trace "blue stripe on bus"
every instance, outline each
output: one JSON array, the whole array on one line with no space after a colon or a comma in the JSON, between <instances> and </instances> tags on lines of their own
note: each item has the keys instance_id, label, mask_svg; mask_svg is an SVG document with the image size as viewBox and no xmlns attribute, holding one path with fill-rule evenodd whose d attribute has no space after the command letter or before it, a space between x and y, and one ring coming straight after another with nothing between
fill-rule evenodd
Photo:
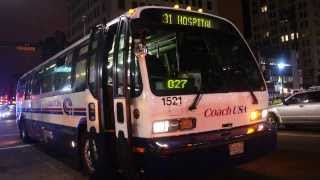
<instances>
[{"instance_id":1,"label":"blue stripe on bus","mask_svg":"<svg viewBox=\"0 0 320 180\"><path fill-rule=\"evenodd\" d=\"M47 109L43 110L39 109L33 109L26 108L22 109L22 112L32 113L39 114L51 114L62 115L65 113L62 110L58 109ZM71 114L74 116L86 116L87 114L86 109L84 108L80 109L83 111L79 111L79 109L80 108L77 108L78 111L75 111Z\"/></svg>"}]
</instances>

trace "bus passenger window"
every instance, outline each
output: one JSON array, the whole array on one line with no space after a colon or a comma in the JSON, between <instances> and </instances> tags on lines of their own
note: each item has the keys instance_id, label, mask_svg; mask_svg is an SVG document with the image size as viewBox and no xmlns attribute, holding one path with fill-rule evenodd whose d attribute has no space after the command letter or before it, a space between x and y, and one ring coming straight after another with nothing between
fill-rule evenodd
<instances>
[{"instance_id":1,"label":"bus passenger window","mask_svg":"<svg viewBox=\"0 0 320 180\"><path fill-rule=\"evenodd\" d=\"M131 97L137 97L141 94L142 90L142 82L138 60L136 56L132 55L131 58L135 60L131 61L130 68L130 86L132 87L131 90ZM131 54L130 51L129 54Z\"/></svg>"},{"instance_id":2,"label":"bus passenger window","mask_svg":"<svg viewBox=\"0 0 320 180\"><path fill-rule=\"evenodd\" d=\"M39 75L40 74L36 73L35 74L32 81L32 95L39 95L40 93L40 83L39 78L38 80Z\"/></svg>"},{"instance_id":3,"label":"bus passenger window","mask_svg":"<svg viewBox=\"0 0 320 180\"><path fill-rule=\"evenodd\" d=\"M30 79L28 80L27 80L25 92L25 100L30 100L31 98L31 79Z\"/></svg>"},{"instance_id":4,"label":"bus passenger window","mask_svg":"<svg viewBox=\"0 0 320 180\"><path fill-rule=\"evenodd\" d=\"M54 82L53 75L54 69L56 66L56 64L47 64L44 68L42 72L41 73L41 87L42 93L46 93L54 91Z\"/></svg>"},{"instance_id":5,"label":"bus passenger window","mask_svg":"<svg viewBox=\"0 0 320 180\"><path fill-rule=\"evenodd\" d=\"M90 57L89 72L89 85L90 89L94 92L92 93L96 93L97 89L97 58L96 60L97 56L97 53L95 52L93 52Z\"/></svg>"},{"instance_id":6,"label":"bus passenger window","mask_svg":"<svg viewBox=\"0 0 320 180\"><path fill-rule=\"evenodd\" d=\"M116 66L117 82L117 90L116 94L119 96L123 96L124 94L124 75L123 71L124 69L124 60L125 44L125 40L124 27L122 30L123 33L120 36L119 45L118 54L118 58Z\"/></svg>"},{"instance_id":7,"label":"bus passenger window","mask_svg":"<svg viewBox=\"0 0 320 180\"><path fill-rule=\"evenodd\" d=\"M58 91L68 92L71 91L71 81L72 63L71 65L72 58L72 54L70 54L68 55L62 59L59 60L63 63L58 65L60 66L55 67L54 71L55 81L55 90Z\"/></svg>"},{"instance_id":8,"label":"bus passenger window","mask_svg":"<svg viewBox=\"0 0 320 180\"><path fill-rule=\"evenodd\" d=\"M86 78L87 74L86 71L86 67L87 59L83 59L79 61L75 64L75 69L74 80L73 89L76 91L83 91L85 89L86 85Z\"/></svg>"}]
</instances>

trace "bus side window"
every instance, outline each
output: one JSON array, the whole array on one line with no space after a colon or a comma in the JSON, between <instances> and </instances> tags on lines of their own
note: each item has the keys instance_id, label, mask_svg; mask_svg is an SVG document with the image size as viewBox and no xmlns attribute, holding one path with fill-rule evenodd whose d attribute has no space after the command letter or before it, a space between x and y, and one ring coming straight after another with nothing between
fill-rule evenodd
<instances>
[{"instance_id":1,"label":"bus side window","mask_svg":"<svg viewBox=\"0 0 320 180\"><path fill-rule=\"evenodd\" d=\"M84 45L79 51L78 59L74 62L74 66L73 81L74 79L73 86L73 91L77 92L84 91L86 87L87 77L87 70L88 52L88 44Z\"/></svg>"},{"instance_id":2,"label":"bus side window","mask_svg":"<svg viewBox=\"0 0 320 180\"><path fill-rule=\"evenodd\" d=\"M29 78L31 77L27 77L27 80L25 87L25 93L24 94L25 100L30 100L31 98L31 79L28 79Z\"/></svg>"},{"instance_id":3,"label":"bus side window","mask_svg":"<svg viewBox=\"0 0 320 180\"><path fill-rule=\"evenodd\" d=\"M134 55L131 56L131 57L133 60L130 65L130 79L132 80L128 81L132 84L129 86L133 87L131 89L130 95L131 93L131 97L138 97L142 92L142 87L143 89L139 64L136 56Z\"/></svg>"},{"instance_id":4,"label":"bus side window","mask_svg":"<svg viewBox=\"0 0 320 180\"><path fill-rule=\"evenodd\" d=\"M54 74L54 69L56 66L56 64L54 63L48 63L50 64L46 64L41 72L41 93L48 93L54 91L54 79L53 72Z\"/></svg>"},{"instance_id":5,"label":"bus side window","mask_svg":"<svg viewBox=\"0 0 320 180\"><path fill-rule=\"evenodd\" d=\"M97 40L94 40L91 44L90 54L89 69L89 83L88 83L90 88L93 92L95 95L97 91L97 68L98 70L97 63L97 46L98 44Z\"/></svg>"},{"instance_id":6,"label":"bus side window","mask_svg":"<svg viewBox=\"0 0 320 180\"><path fill-rule=\"evenodd\" d=\"M124 59L125 53L126 37L125 39L126 33L126 26L123 24L121 24L121 33L119 38L119 42L117 50L118 50L117 55L114 56L117 56L117 62L115 65L116 71L117 77L116 75L115 90L116 90L115 95L119 97L124 96L124 83L125 79L123 71L124 69L125 61Z\"/></svg>"},{"instance_id":7,"label":"bus side window","mask_svg":"<svg viewBox=\"0 0 320 180\"><path fill-rule=\"evenodd\" d=\"M23 80L19 80L17 87L17 101L19 98L19 102L20 101L24 99L25 85L25 81Z\"/></svg>"},{"instance_id":8,"label":"bus side window","mask_svg":"<svg viewBox=\"0 0 320 180\"><path fill-rule=\"evenodd\" d=\"M67 92L71 91L71 81L72 63L72 53L71 53L66 56L59 59L57 65L54 70L55 88L56 91L60 91Z\"/></svg>"},{"instance_id":9,"label":"bus side window","mask_svg":"<svg viewBox=\"0 0 320 180\"><path fill-rule=\"evenodd\" d=\"M39 95L40 93L40 85L39 76L38 72L36 72L33 77L32 82L32 89L31 87L32 91L32 95Z\"/></svg>"},{"instance_id":10,"label":"bus side window","mask_svg":"<svg viewBox=\"0 0 320 180\"><path fill-rule=\"evenodd\" d=\"M108 33L106 39L105 65L103 71L103 77L104 85L106 89L106 93L104 97L104 101L105 105L104 105L105 118L105 128L108 129L115 129L114 118L113 95L113 55L114 53L115 35L117 27L116 23L109 28Z\"/></svg>"}]
</instances>

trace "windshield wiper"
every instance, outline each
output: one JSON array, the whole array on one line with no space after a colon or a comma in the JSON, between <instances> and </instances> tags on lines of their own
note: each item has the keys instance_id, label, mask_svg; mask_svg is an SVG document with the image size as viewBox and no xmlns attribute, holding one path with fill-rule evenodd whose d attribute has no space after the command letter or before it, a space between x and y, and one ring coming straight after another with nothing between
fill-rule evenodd
<instances>
[{"instance_id":1,"label":"windshield wiper","mask_svg":"<svg viewBox=\"0 0 320 180\"><path fill-rule=\"evenodd\" d=\"M248 80L249 79L243 78L242 78L245 82L248 87L248 90L251 96L253 101L252 100L252 104L258 104L258 100L255 94L254 93L253 89L251 88L250 83ZM237 66L240 71L245 74L245 76L249 77L248 76L248 75L246 71L240 66Z\"/></svg>"},{"instance_id":2,"label":"windshield wiper","mask_svg":"<svg viewBox=\"0 0 320 180\"><path fill-rule=\"evenodd\" d=\"M202 94L201 87L200 88L197 92L196 96L193 101L193 102L189 107L188 109L191 111L197 109L197 105L199 104Z\"/></svg>"}]
</instances>

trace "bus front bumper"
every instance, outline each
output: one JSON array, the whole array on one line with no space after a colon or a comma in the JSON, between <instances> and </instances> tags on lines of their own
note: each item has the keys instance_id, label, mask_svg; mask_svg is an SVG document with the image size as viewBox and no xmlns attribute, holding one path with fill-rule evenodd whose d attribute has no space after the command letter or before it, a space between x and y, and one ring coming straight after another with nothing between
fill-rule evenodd
<instances>
[{"instance_id":1,"label":"bus front bumper","mask_svg":"<svg viewBox=\"0 0 320 180\"><path fill-rule=\"evenodd\" d=\"M277 148L277 138L276 129L268 123L263 123L265 129L249 134L247 133L249 128L258 128L259 124L241 127L232 129L198 134L152 139L135 139L134 143L135 147L139 147L144 149L144 151L136 152L136 160L139 168L144 169L152 170L156 169L158 173L160 168L161 169L191 168L211 168L215 166L220 166L232 164L238 164L253 159L258 156L272 152Z\"/></svg>"}]
</instances>

